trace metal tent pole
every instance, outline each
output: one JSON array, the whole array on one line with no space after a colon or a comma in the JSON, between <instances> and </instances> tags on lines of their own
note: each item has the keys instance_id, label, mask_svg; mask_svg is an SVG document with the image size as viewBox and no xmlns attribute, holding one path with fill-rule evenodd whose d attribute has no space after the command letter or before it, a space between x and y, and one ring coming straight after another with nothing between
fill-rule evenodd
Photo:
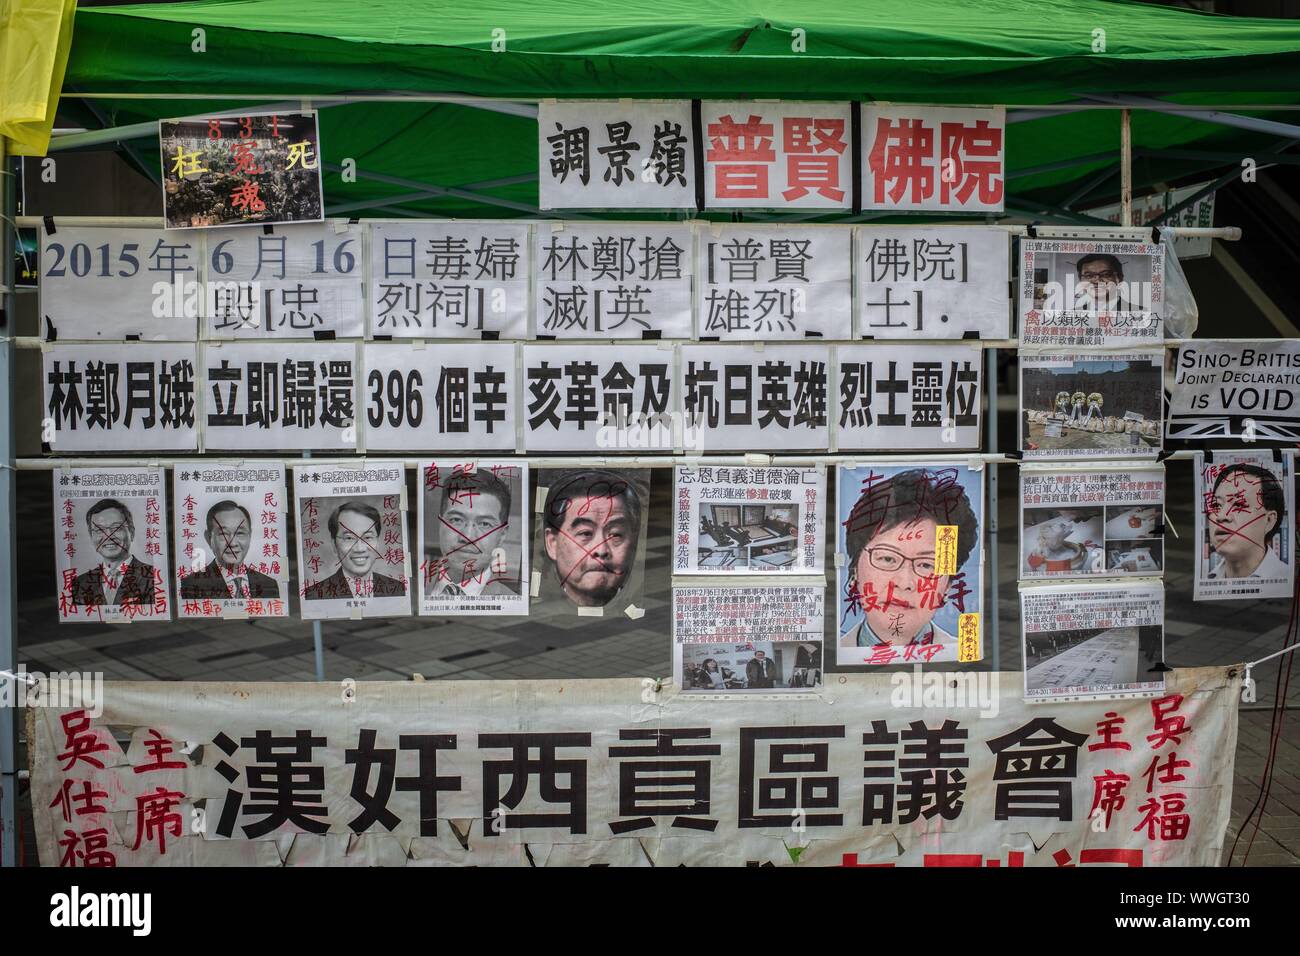
<instances>
[{"instance_id":1,"label":"metal tent pole","mask_svg":"<svg viewBox=\"0 0 1300 956\"><path fill-rule=\"evenodd\" d=\"M5 137L0 137L0 194L3 204L3 218L0 222L0 258L3 298L3 324L0 328L0 419L0 671L16 672L17 668L16 589L16 450L14 430L14 385L16 302L14 291L14 249L17 196ZM18 767L17 762L17 705L0 706L0 866L16 867ZM8 690L17 698L18 683L11 678Z\"/></svg>"},{"instance_id":2,"label":"metal tent pole","mask_svg":"<svg viewBox=\"0 0 1300 956\"><path fill-rule=\"evenodd\" d=\"M999 614L999 556L998 533L998 464L995 459L987 463L988 473L988 494L987 515L985 523L990 544L991 587L989 612L985 615L987 623L987 643L991 648L992 668L995 672L1000 670ZM985 349L986 361L986 393L988 397L987 431L988 439L987 453L996 455L998 451L998 350L994 348Z\"/></svg>"}]
</instances>

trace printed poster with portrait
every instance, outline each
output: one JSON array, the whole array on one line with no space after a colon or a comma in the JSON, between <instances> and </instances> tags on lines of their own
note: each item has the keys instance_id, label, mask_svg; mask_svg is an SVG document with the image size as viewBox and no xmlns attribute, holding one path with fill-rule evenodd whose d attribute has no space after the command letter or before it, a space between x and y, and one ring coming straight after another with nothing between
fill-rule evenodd
<instances>
[{"instance_id":1,"label":"printed poster with portrait","mask_svg":"<svg viewBox=\"0 0 1300 956\"><path fill-rule=\"evenodd\" d=\"M1164 352L1106 353L1028 352L1020 351L1020 447L1026 459L1103 459L1156 457L1162 446Z\"/></svg>"},{"instance_id":2,"label":"printed poster with portrait","mask_svg":"<svg viewBox=\"0 0 1300 956\"><path fill-rule=\"evenodd\" d=\"M824 558L825 470L814 467L763 468L677 466L676 475L673 570L675 574L797 574L820 573Z\"/></svg>"},{"instance_id":3,"label":"printed poster with portrait","mask_svg":"<svg viewBox=\"0 0 1300 956\"><path fill-rule=\"evenodd\" d=\"M1164 661L1164 584L1160 580L1109 585L1097 583L1023 587L1020 593L1021 602L1025 697L1026 702L1100 699L1158 695L1164 691L1164 673L1153 668Z\"/></svg>"},{"instance_id":4,"label":"printed poster with portrait","mask_svg":"<svg viewBox=\"0 0 1300 956\"><path fill-rule=\"evenodd\" d=\"M776 586L729 582L721 586L677 586L673 587L674 682L684 692L761 694L775 692L817 691L823 686L824 585L787 583Z\"/></svg>"},{"instance_id":5,"label":"printed poster with portrait","mask_svg":"<svg viewBox=\"0 0 1300 956\"><path fill-rule=\"evenodd\" d=\"M406 517L407 504L404 466L397 462L362 461L330 465L305 465L293 467L297 516L298 561L302 618L307 620L399 616L411 615L409 556Z\"/></svg>"},{"instance_id":6,"label":"printed poster with portrait","mask_svg":"<svg viewBox=\"0 0 1300 956\"><path fill-rule=\"evenodd\" d=\"M178 616L182 618L225 617L283 617L289 613L289 567L290 545L286 511L287 496L284 465L280 462L253 462L237 464L205 463L177 466L173 472L173 496L176 508L175 535Z\"/></svg>"},{"instance_id":7,"label":"printed poster with portrait","mask_svg":"<svg viewBox=\"0 0 1300 956\"><path fill-rule=\"evenodd\" d=\"M475 461L440 459L420 463L421 488L418 525L419 567L419 614L424 615L526 615L528 611L528 521L527 496L529 488L527 463L522 461Z\"/></svg>"},{"instance_id":8,"label":"printed poster with portrait","mask_svg":"<svg viewBox=\"0 0 1300 956\"><path fill-rule=\"evenodd\" d=\"M535 503L530 616L607 616L624 613L636 620L645 612L642 598L649 504L650 471L579 467L571 469L544 469L539 471Z\"/></svg>"},{"instance_id":9,"label":"printed poster with portrait","mask_svg":"<svg viewBox=\"0 0 1300 956\"><path fill-rule=\"evenodd\" d=\"M838 597L837 662L840 666L979 661L983 655L981 618L983 566L984 478L982 469L946 462L895 464L880 462L838 468L837 591Z\"/></svg>"},{"instance_id":10,"label":"printed poster with portrait","mask_svg":"<svg viewBox=\"0 0 1300 956\"><path fill-rule=\"evenodd\" d=\"M1115 470L1053 469L1028 465L1021 467L1021 544L1019 576L1022 580L1084 576L1159 575L1163 570L1165 475L1163 465L1138 470L1126 465Z\"/></svg>"},{"instance_id":11,"label":"printed poster with portrait","mask_svg":"<svg viewBox=\"0 0 1300 956\"><path fill-rule=\"evenodd\" d=\"M57 511L56 542L60 622L130 623L136 621L169 621L171 616L166 525L167 500L162 468L68 468L53 472L54 499Z\"/></svg>"},{"instance_id":12,"label":"printed poster with portrait","mask_svg":"<svg viewBox=\"0 0 1300 956\"><path fill-rule=\"evenodd\" d=\"M1022 344L1073 347L1137 346L1158 343L1163 339L1164 247L1157 243L1021 239L1020 244L1020 340Z\"/></svg>"},{"instance_id":13,"label":"printed poster with portrait","mask_svg":"<svg viewBox=\"0 0 1300 956\"><path fill-rule=\"evenodd\" d=\"M1196 570L1193 600L1232 600L1293 597L1295 567L1293 457L1291 451L1215 451L1196 456Z\"/></svg>"}]
</instances>

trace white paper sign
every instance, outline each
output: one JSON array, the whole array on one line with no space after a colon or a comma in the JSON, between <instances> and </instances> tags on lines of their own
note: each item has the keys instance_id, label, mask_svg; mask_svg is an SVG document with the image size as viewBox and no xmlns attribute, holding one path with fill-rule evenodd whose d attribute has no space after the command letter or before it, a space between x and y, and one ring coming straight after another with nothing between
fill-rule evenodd
<instances>
[{"instance_id":1,"label":"white paper sign","mask_svg":"<svg viewBox=\"0 0 1300 956\"><path fill-rule=\"evenodd\" d=\"M205 232L207 271L205 321L208 339L316 338L318 334L341 338L365 335L364 254L364 228L341 221L335 223L280 225L269 231L260 228L224 229Z\"/></svg>"},{"instance_id":2,"label":"white paper sign","mask_svg":"<svg viewBox=\"0 0 1300 956\"><path fill-rule=\"evenodd\" d=\"M364 347L364 373L361 396L366 428L364 436L367 450L404 451L419 448L434 448L458 451L515 450L516 401L515 345L508 343L458 343L417 350L406 344L367 343Z\"/></svg>"},{"instance_id":3,"label":"white paper sign","mask_svg":"<svg viewBox=\"0 0 1300 956\"><path fill-rule=\"evenodd\" d=\"M1196 462L1196 571L1193 600L1249 600L1261 598L1292 598L1295 569L1293 456L1291 452L1214 451L1211 455L1198 454Z\"/></svg>"},{"instance_id":4,"label":"white paper sign","mask_svg":"<svg viewBox=\"0 0 1300 956\"><path fill-rule=\"evenodd\" d=\"M772 450L824 449L828 448L827 385L831 367L829 346L783 344L772 348L716 345L685 345L680 347L686 445L704 450Z\"/></svg>"},{"instance_id":5,"label":"white paper sign","mask_svg":"<svg viewBox=\"0 0 1300 956\"><path fill-rule=\"evenodd\" d=\"M533 334L539 337L570 339L690 338L692 329L692 234L688 224L537 224L534 234Z\"/></svg>"},{"instance_id":6,"label":"white paper sign","mask_svg":"<svg viewBox=\"0 0 1300 956\"><path fill-rule=\"evenodd\" d=\"M446 338L453 339L495 337L520 339L526 336L528 315L530 226L527 222L494 221L430 222L378 222L371 226L370 328L373 335L397 338Z\"/></svg>"},{"instance_id":7,"label":"white paper sign","mask_svg":"<svg viewBox=\"0 0 1300 956\"><path fill-rule=\"evenodd\" d=\"M1132 242L1022 239L1020 243L1020 336L1021 344L1084 347L1149 345L1163 340L1164 276L1164 245Z\"/></svg>"},{"instance_id":8,"label":"white paper sign","mask_svg":"<svg viewBox=\"0 0 1300 956\"><path fill-rule=\"evenodd\" d=\"M1004 339L1010 336L1010 239L1006 231L979 227L899 227L859 226L854 228L856 283L856 335L863 338Z\"/></svg>"},{"instance_id":9,"label":"white paper sign","mask_svg":"<svg viewBox=\"0 0 1300 956\"><path fill-rule=\"evenodd\" d=\"M676 467L673 573L721 575L821 573L824 557L825 471L814 467Z\"/></svg>"},{"instance_id":10,"label":"white paper sign","mask_svg":"<svg viewBox=\"0 0 1300 956\"><path fill-rule=\"evenodd\" d=\"M945 345L857 345L837 347L837 439L840 450L879 450L902 449L948 450L978 449L981 444L980 426L982 353L976 344Z\"/></svg>"},{"instance_id":11,"label":"white paper sign","mask_svg":"<svg viewBox=\"0 0 1300 956\"><path fill-rule=\"evenodd\" d=\"M673 351L654 345L626 345L616 349L600 345L565 346L531 345L522 347L524 370L522 420L527 451L589 451L601 454L673 449L674 445L674 417L677 405L673 387Z\"/></svg>"},{"instance_id":12,"label":"white paper sign","mask_svg":"<svg viewBox=\"0 0 1300 956\"><path fill-rule=\"evenodd\" d=\"M156 229L132 228L69 227L57 225L53 234L41 227L39 292L42 336L48 339L122 341L133 335L149 341L193 341L196 335L200 296L198 282L203 261L198 237Z\"/></svg>"},{"instance_id":13,"label":"white paper sign","mask_svg":"<svg viewBox=\"0 0 1300 956\"><path fill-rule=\"evenodd\" d=\"M1005 109L939 107L903 104L885 106L864 104L861 111L862 140L862 210L920 210L982 212L1002 212L1004 203L1005 179Z\"/></svg>"},{"instance_id":14,"label":"white paper sign","mask_svg":"<svg viewBox=\"0 0 1300 956\"><path fill-rule=\"evenodd\" d=\"M690 101L621 100L573 101L544 100L538 104L539 157L539 209L609 208L613 209L693 207L695 202L693 126Z\"/></svg>"},{"instance_id":15,"label":"white paper sign","mask_svg":"<svg viewBox=\"0 0 1300 956\"><path fill-rule=\"evenodd\" d=\"M704 101L700 111L704 136L705 206L711 208L849 209L852 205L851 106L848 102L810 102Z\"/></svg>"},{"instance_id":16,"label":"white paper sign","mask_svg":"<svg viewBox=\"0 0 1300 956\"><path fill-rule=\"evenodd\" d=\"M288 615L290 541L286 514L287 496L284 465L280 462L253 462L238 464L207 463L179 465L173 470L173 495L175 506L176 583L179 618L230 617L282 617Z\"/></svg>"},{"instance_id":17,"label":"white paper sign","mask_svg":"<svg viewBox=\"0 0 1300 956\"><path fill-rule=\"evenodd\" d=\"M851 335L851 231L840 227L716 225L702 227L697 236L699 295L696 329L698 337L734 341L818 338L845 339Z\"/></svg>"},{"instance_id":18,"label":"white paper sign","mask_svg":"<svg viewBox=\"0 0 1300 956\"><path fill-rule=\"evenodd\" d=\"M419 562L419 614L424 615L527 615L529 577L528 553L528 463L521 461L472 461L441 459L420 463Z\"/></svg>"},{"instance_id":19,"label":"white paper sign","mask_svg":"<svg viewBox=\"0 0 1300 956\"><path fill-rule=\"evenodd\" d=\"M315 341L308 343L244 342L204 347L205 381L205 443L209 449L250 450L355 449L356 344L344 342Z\"/></svg>"},{"instance_id":20,"label":"white paper sign","mask_svg":"<svg viewBox=\"0 0 1300 956\"><path fill-rule=\"evenodd\" d=\"M412 614L409 589L411 565L408 548L405 468L398 462L359 462L339 465L295 465L294 470L301 614L304 619L403 616Z\"/></svg>"},{"instance_id":21,"label":"white paper sign","mask_svg":"<svg viewBox=\"0 0 1300 956\"><path fill-rule=\"evenodd\" d=\"M1300 341L1282 340L1275 343L1246 344L1210 341L1180 346L1170 402L1168 438L1175 439L1239 438L1245 440L1300 441Z\"/></svg>"},{"instance_id":22,"label":"white paper sign","mask_svg":"<svg viewBox=\"0 0 1300 956\"><path fill-rule=\"evenodd\" d=\"M1160 575L1164 567L1164 527L1165 475L1163 467L1136 469L1124 464L1114 470L1064 470L1025 466L1021 467L1021 542L1019 578L1026 579L1100 576Z\"/></svg>"},{"instance_id":23,"label":"white paper sign","mask_svg":"<svg viewBox=\"0 0 1300 956\"><path fill-rule=\"evenodd\" d=\"M793 585L755 586L732 584L721 586L674 586L673 591L674 680L685 692L740 693L746 696L777 692L817 691L823 686L822 649L824 618L824 586Z\"/></svg>"},{"instance_id":24,"label":"white paper sign","mask_svg":"<svg viewBox=\"0 0 1300 956\"><path fill-rule=\"evenodd\" d=\"M57 343L43 347L44 416L42 423L42 440L56 454L84 451L193 451L198 448L196 422L197 358L195 344L72 345Z\"/></svg>"},{"instance_id":25,"label":"white paper sign","mask_svg":"<svg viewBox=\"0 0 1300 956\"><path fill-rule=\"evenodd\" d=\"M1163 405L1163 351L1112 354L1020 353L1020 446L1026 459L1118 458L1155 457L1161 448Z\"/></svg>"},{"instance_id":26,"label":"white paper sign","mask_svg":"<svg viewBox=\"0 0 1300 956\"><path fill-rule=\"evenodd\" d=\"M171 619L166 513L167 503L162 468L57 469L52 475L57 519L55 532L60 622L129 623L135 621L167 621Z\"/></svg>"},{"instance_id":27,"label":"white paper sign","mask_svg":"<svg viewBox=\"0 0 1300 956\"><path fill-rule=\"evenodd\" d=\"M1164 587L1161 581L1114 585L1091 584L1036 586L1020 589L1025 677L1026 702L1122 698L1128 696L1156 696L1165 690L1164 674L1151 668L1164 661Z\"/></svg>"}]
</instances>

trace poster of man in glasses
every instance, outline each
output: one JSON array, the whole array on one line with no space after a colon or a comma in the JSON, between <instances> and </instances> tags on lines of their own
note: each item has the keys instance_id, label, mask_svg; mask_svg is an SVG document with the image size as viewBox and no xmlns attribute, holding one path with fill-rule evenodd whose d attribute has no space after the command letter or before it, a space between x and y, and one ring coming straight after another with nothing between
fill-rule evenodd
<instances>
[{"instance_id":1,"label":"poster of man in glasses","mask_svg":"<svg viewBox=\"0 0 1300 956\"><path fill-rule=\"evenodd\" d=\"M841 665L883 665L978 660L982 657L979 638L982 585L983 473L963 465L937 463L900 465L870 464L838 469L837 492L840 517L836 550L845 557L838 570L839 616L837 662Z\"/></svg>"},{"instance_id":2,"label":"poster of man in glasses","mask_svg":"<svg viewBox=\"0 0 1300 956\"><path fill-rule=\"evenodd\" d=\"M1024 239L1021 243L1019 313L1021 342L1030 345L1087 346L1121 346L1161 341L1163 335L1161 317L1164 295L1164 246L1151 243Z\"/></svg>"}]
</instances>

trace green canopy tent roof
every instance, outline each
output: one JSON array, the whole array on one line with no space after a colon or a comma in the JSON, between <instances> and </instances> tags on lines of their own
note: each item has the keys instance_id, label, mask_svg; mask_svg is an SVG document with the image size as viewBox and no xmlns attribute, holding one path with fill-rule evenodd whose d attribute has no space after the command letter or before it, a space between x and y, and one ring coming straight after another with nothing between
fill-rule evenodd
<instances>
[{"instance_id":1,"label":"green canopy tent roof","mask_svg":"<svg viewBox=\"0 0 1300 956\"><path fill-rule=\"evenodd\" d=\"M391 95L392 101L349 102L321 110L321 141L327 170L351 157L359 169L356 183L325 175L327 206L351 215L393 215L381 203L431 184L459 191L404 200L397 211L424 216L517 216L536 206L536 122L510 101L608 97L843 99L1037 107L1074 103L1072 112L1039 116L1011 111L1007 136L1008 211L1028 215L1080 198L1081 187L1094 184L1090 203L1112 201L1118 193L1117 169L1120 118L1116 109L1076 109L1104 97L1131 97L1211 107L1289 123L1300 100L1300 26L1298 22L1220 17L1114 0L789 0L708 0L629 0L612 5L568 0L477 0L473 3L391 0L340 3L305 0L197 0L186 2L79 9L63 91L63 113L90 128L115 127L172 117L310 98L323 107L333 97ZM1240 166L1241 155L1294 163L1277 153L1300 136L1223 127L1192 116L1142 110L1133 112L1134 186L1212 178ZM490 99L478 106L400 100L402 96L433 94ZM142 139L129 145L143 166L158 170L157 147ZM205 52L194 52L196 30L202 28Z\"/></svg>"}]
</instances>

